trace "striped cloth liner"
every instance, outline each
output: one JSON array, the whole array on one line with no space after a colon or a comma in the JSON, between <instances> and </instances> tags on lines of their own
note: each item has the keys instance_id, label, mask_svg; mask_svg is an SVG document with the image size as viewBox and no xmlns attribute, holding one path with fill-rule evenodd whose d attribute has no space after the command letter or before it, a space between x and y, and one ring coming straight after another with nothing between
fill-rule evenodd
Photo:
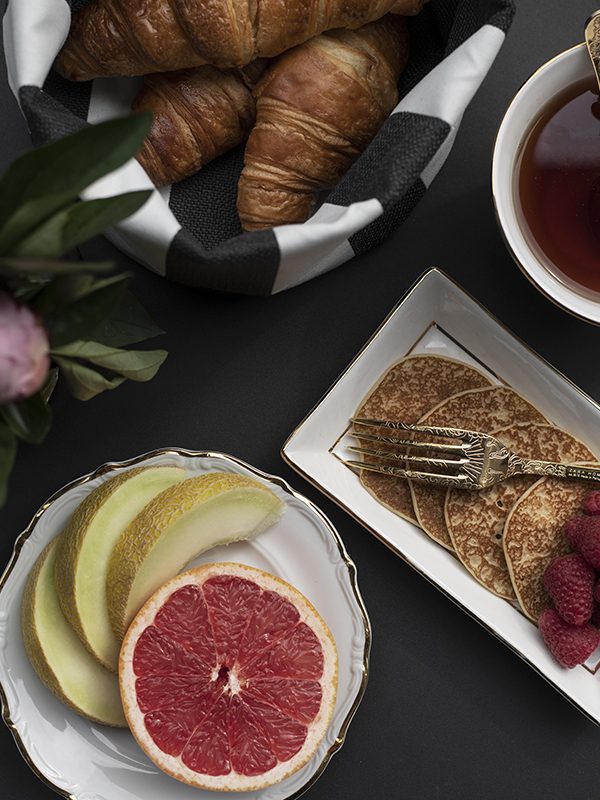
<instances>
[{"instance_id":1,"label":"striped cloth liner","mask_svg":"<svg viewBox=\"0 0 600 800\"><path fill-rule=\"evenodd\" d=\"M187 180L157 191L139 212L108 232L106 236L127 254L165 278L195 287L254 295L268 295L293 287L334 268L378 244L409 215L439 171L450 152L465 110L487 73L504 41L514 14L513 0L431 0L419 16L410 19L411 57L399 85L401 100L373 141L308 222L242 234L235 207L236 187L243 160L243 146L221 157ZM99 79L81 84L64 81L51 68L69 29L71 8L85 4L86 0L9 0L3 22L4 45L10 86L20 104L35 144L48 142L91 123L128 113L140 79ZM134 160L93 185L83 194L86 200L153 186L139 164Z\"/></svg>"}]
</instances>

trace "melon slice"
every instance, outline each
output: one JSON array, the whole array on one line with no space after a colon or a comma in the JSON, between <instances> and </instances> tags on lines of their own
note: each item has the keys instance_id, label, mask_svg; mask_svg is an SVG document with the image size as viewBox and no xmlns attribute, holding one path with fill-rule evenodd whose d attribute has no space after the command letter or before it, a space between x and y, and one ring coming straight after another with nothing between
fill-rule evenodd
<instances>
[{"instance_id":1,"label":"melon slice","mask_svg":"<svg viewBox=\"0 0 600 800\"><path fill-rule=\"evenodd\" d=\"M96 722L117 727L127 727L122 707L116 675L103 668L84 646L61 612L54 581L54 568L59 542L60 536L51 542L40 555L29 576L24 595L22 609L22 630L25 649L32 665L41 680L60 700L85 717Z\"/></svg>"},{"instance_id":2,"label":"melon slice","mask_svg":"<svg viewBox=\"0 0 600 800\"><path fill-rule=\"evenodd\" d=\"M209 473L175 485L150 502L123 533L112 553L107 580L107 599L109 616L116 636L122 640L132 619L146 600L163 584L183 569L188 562L210 548L253 537L272 525L283 512L284 504L272 491L253 479L233 473Z\"/></svg>"},{"instance_id":3,"label":"melon slice","mask_svg":"<svg viewBox=\"0 0 600 800\"><path fill-rule=\"evenodd\" d=\"M109 561L114 547L124 530L152 499L169 487L183 480L186 476L185 470L175 467L149 467L129 470L107 480L89 494L76 510L62 537L56 562L55 577L59 601L64 614L84 644L103 666L112 671L117 670L119 643L113 632L108 615L106 596L106 583Z\"/></svg>"},{"instance_id":4,"label":"melon slice","mask_svg":"<svg viewBox=\"0 0 600 800\"><path fill-rule=\"evenodd\" d=\"M142 749L164 772L194 787L219 791L257 791L287 778L311 760L329 727L335 705L337 682L337 650L330 630L309 601L295 587L263 571L240 564L214 562L178 575L158 590L142 608L129 629L120 652L119 676L123 705L132 732Z\"/></svg>"}]
</instances>

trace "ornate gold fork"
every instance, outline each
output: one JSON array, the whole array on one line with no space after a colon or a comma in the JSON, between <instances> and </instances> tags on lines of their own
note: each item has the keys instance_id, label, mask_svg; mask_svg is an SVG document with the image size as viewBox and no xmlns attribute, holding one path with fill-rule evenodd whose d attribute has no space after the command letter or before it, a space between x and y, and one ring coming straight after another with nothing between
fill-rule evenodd
<instances>
[{"instance_id":1,"label":"ornate gold fork","mask_svg":"<svg viewBox=\"0 0 600 800\"><path fill-rule=\"evenodd\" d=\"M352 418L353 429L350 434L360 441L372 443L371 446L348 446L349 450L368 457L368 461L344 461L348 466L436 485L476 490L487 488L516 475L535 475L600 481L600 468L568 465L523 458L510 451L499 439L484 433L451 428L419 425L363 418ZM415 434L441 438L446 441L434 441L383 435L378 432L406 431ZM376 429L378 433L372 433L365 429Z\"/></svg>"}]
</instances>

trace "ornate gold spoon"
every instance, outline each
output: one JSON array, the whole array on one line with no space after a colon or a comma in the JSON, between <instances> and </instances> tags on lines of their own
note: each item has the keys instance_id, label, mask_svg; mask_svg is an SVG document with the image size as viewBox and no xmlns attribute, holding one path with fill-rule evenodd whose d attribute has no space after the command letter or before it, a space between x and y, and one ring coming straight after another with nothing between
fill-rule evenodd
<instances>
[{"instance_id":1,"label":"ornate gold spoon","mask_svg":"<svg viewBox=\"0 0 600 800\"><path fill-rule=\"evenodd\" d=\"M593 67L600 93L600 9L592 14L587 21L585 27L585 40L587 48ZM589 218L592 228L600 239L600 177L594 183L590 191L590 201L588 211ZM600 119L600 98L592 104L591 110L594 116Z\"/></svg>"},{"instance_id":2,"label":"ornate gold spoon","mask_svg":"<svg viewBox=\"0 0 600 800\"><path fill-rule=\"evenodd\" d=\"M596 10L589 18L586 23L585 30L585 38L586 44L598 83L600 92L600 10Z\"/></svg>"}]
</instances>

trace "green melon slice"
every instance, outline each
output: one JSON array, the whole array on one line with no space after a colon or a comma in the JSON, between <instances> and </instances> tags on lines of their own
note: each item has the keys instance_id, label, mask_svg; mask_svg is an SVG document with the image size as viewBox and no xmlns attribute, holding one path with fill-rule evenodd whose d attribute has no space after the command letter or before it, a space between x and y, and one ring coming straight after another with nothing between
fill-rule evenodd
<instances>
[{"instance_id":1,"label":"green melon slice","mask_svg":"<svg viewBox=\"0 0 600 800\"><path fill-rule=\"evenodd\" d=\"M54 581L54 568L60 537L56 537L42 552L29 576L24 595L22 609L22 630L25 649L32 665L42 682L63 702L80 714L96 722L117 727L127 727L121 703L117 676L102 667L84 646L61 612Z\"/></svg>"},{"instance_id":2,"label":"green melon slice","mask_svg":"<svg viewBox=\"0 0 600 800\"><path fill-rule=\"evenodd\" d=\"M61 610L84 644L103 666L112 671L117 671L119 644L112 630L107 609L106 584L109 563L114 546L124 531L150 501L166 489L186 478L185 470L175 467L148 467L129 470L107 480L89 494L76 510L61 539L55 570L55 579Z\"/></svg>"},{"instance_id":3,"label":"green melon slice","mask_svg":"<svg viewBox=\"0 0 600 800\"><path fill-rule=\"evenodd\" d=\"M130 623L143 604L161 585L181 571L189 561L212 547L250 538L265 530L281 516L285 505L273 492L258 482L244 476L228 473L209 473L175 485L150 502L125 531L113 551L109 566L107 581L107 599L109 616L116 636L122 640Z\"/></svg>"}]
</instances>

